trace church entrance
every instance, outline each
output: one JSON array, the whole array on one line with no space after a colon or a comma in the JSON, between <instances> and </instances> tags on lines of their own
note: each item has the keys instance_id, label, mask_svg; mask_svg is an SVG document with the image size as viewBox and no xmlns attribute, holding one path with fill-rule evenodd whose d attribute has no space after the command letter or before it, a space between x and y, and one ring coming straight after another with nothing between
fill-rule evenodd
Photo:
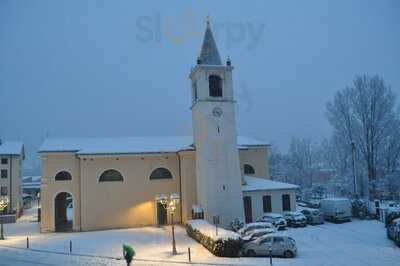
<instances>
[{"instance_id":1,"label":"church entrance","mask_svg":"<svg viewBox=\"0 0 400 266\"><path fill-rule=\"evenodd\" d=\"M55 231L60 232L71 231L73 227L73 202L72 195L66 192L60 192L55 198L54 206L55 222Z\"/></svg>"},{"instance_id":2,"label":"church entrance","mask_svg":"<svg viewBox=\"0 0 400 266\"><path fill-rule=\"evenodd\" d=\"M244 197L243 198L244 206L245 218L245 222L247 223L251 223L252 221L252 203L251 198L250 196L246 196Z\"/></svg>"},{"instance_id":3,"label":"church entrance","mask_svg":"<svg viewBox=\"0 0 400 266\"><path fill-rule=\"evenodd\" d=\"M157 222L159 226L168 224L167 223L167 211L163 205L159 202L157 202Z\"/></svg>"}]
</instances>

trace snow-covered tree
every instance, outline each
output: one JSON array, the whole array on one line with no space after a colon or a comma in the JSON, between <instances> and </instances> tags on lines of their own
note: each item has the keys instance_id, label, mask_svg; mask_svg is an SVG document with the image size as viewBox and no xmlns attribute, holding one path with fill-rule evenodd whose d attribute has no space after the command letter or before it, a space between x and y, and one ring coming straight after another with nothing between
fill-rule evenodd
<instances>
[{"instance_id":1,"label":"snow-covered tree","mask_svg":"<svg viewBox=\"0 0 400 266\"><path fill-rule=\"evenodd\" d=\"M359 166L363 167L356 173L361 181L366 174L371 185L371 191L375 197L377 192L376 183L378 178L384 178L384 173L392 171L389 168L398 167L399 149L400 142L398 126L399 122L399 116L395 109L395 95L387 84L378 76L371 77L364 75L355 78L352 86L343 89L337 92L333 101L327 103L327 113L328 119L334 130L332 140L339 145L335 148L342 149L345 154L341 160L341 166L348 162L349 152L346 147L350 147L350 143L354 142ZM365 182L360 182L361 186L364 185L364 190L360 190L361 193L368 194Z\"/></svg>"}]
</instances>

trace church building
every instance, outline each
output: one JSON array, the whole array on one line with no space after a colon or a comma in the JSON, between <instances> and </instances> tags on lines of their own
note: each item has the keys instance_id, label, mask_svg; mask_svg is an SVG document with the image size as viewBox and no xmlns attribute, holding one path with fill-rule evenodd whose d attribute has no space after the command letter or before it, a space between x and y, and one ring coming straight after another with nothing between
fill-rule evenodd
<instances>
[{"instance_id":1,"label":"church building","mask_svg":"<svg viewBox=\"0 0 400 266\"><path fill-rule=\"evenodd\" d=\"M180 199L174 218L174 222L183 222L195 218L202 218L212 222L215 217L219 217L220 225L226 227L235 217L250 223L266 212L278 212L295 210L296 206L295 192L298 186L270 180L268 168L268 157L269 143L237 135L236 128L235 103L232 78L233 67L230 61L222 62L208 21L205 32L200 54L190 72L192 96L191 106L193 127L193 136L156 138L86 138L46 139L39 150L42 166L41 203L41 232L70 230L81 231L168 224L171 218L161 200L164 196L177 195Z\"/></svg>"}]
</instances>

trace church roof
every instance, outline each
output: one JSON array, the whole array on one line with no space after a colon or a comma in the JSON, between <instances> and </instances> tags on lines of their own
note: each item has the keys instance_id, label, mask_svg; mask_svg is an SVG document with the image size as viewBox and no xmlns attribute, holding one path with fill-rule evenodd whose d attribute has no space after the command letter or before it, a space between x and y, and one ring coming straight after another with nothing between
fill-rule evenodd
<instances>
[{"instance_id":1,"label":"church roof","mask_svg":"<svg viewBox=\"0 0 400 266\"><path fill-rule=\"evenodd\" d=\"M18 141L8 141L1 144L0 145L0 155L20 155L24 156L24 146L22 142Z\"/></svg>"},{"instance_id":2,"label":"church roof","mask_svg":"<svg viewBox=\"0 0 400 266\"><path fill-rule=\"evenodd\" d=\"M155 153L168 153L194 149L193 140L192 136L185 136L183 137L140 137L118 138L56 138L46 139L39 149L38 153L53 152L73 152L79 155L118 154L132 154ZM250 138L238 137L238 148L248 148L254 146L265 146L269 145L268 143Z\"/></svg>"},{"instance_id":3,"label":"church roof","mask_svg":"<svg viewBox=\"0 0 400 266\"><path fill-rule=\"evenodd\" d=\"M199 64L212 65L222 65L222 63L217 47L216 43L213 36L209 21L207 21L207 24L205 32L201 49L200 54L198 59L200 60Z\"/></svg>"},{"instance_id":4,"label":"church roof","mask_svg":"<svg viewBox=\"0 0 400 266\"><path fill-rule=\"evenodd\" d=\"M246 184L242 186L242 191L247 192L255 191L272 190L290 190L297 189L300 187L299 186L288 183L280 182L258 177L244 176L244 179Z\"/></svg>"}]
</instances>

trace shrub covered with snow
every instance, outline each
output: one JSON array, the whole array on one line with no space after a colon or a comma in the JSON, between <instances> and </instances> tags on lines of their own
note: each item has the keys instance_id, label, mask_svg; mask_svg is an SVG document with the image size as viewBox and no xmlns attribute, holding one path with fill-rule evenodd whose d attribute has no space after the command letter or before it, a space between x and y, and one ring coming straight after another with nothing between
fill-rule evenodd
<instances>
[{"instance_id":1,"label":"shrub covered with snow","mask_svg":"<svg viewBox=\"0 0 400 266\"><path fill-rule=\"evenodd\" d=\"M242 246L242 240L239 234L229 230L226 230L222 228L218 228L218 236L216 233L216 227L203 220L189 220L186 224L186 230L188 235L200 243L205 247L212 253L217 256L222 257L238 257Z\"/></svg>"}]
</instances>

